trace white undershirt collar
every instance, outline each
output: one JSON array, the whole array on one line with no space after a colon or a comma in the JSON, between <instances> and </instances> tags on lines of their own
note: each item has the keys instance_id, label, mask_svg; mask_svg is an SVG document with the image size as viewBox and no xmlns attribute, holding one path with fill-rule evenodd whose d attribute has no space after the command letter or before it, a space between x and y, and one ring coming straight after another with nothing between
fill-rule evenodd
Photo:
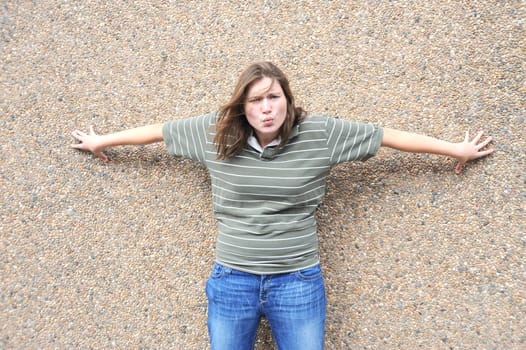
<instances>
[{"instance_id":1,"label":"white undershirt collar","mask_svg":"<svg viewBox=\"0 0 526 350\"><path fill-rule=\"evenodd\" d=\"M261 153L263 153L264 149L263 148L258 141L256 137L252 134L253 135L250 135L247 141L248 144L256 150ZM268 144L265 148L279 145L282 139L278 136L279 137L275 139Z\"/></svg>"}]
</instances>

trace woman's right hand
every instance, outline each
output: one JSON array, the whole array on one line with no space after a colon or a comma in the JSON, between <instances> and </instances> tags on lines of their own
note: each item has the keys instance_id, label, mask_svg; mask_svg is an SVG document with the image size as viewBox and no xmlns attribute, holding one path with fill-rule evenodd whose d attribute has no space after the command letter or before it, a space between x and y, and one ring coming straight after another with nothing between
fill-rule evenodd
<instances>
[{"instance_id":1,"label":"woman's right hand","mask_svg":"<svg viewBox=\"0 0 526 350\"><path fill-rule=\"evenodd\" d=\"M102 146L100 140L100 136L94 132L93 126L91 124L89 135L79 130L75 130L70 134L80 143L72 144L71 147L82 151L88 151L103 161L108 163L109 159L104 152L104 146Z\"/></svg>"}]
</instances>

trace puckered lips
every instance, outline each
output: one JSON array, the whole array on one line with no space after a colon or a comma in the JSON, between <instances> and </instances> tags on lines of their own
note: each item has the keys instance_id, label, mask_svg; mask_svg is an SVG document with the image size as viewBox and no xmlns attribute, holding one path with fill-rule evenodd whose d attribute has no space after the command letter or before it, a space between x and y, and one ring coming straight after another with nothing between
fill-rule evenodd
<instances>
[{"instance_id":1,"label":"puckered lips","mask_svg":"<svg viewBox=\"0 0 526 350\"><path fill-rule=\"evenodd\" d=\"M273 125L272 124L274 120L274 117L268 116L262 119L262 124L265 126Z\"/></svg>"}]
</instances>

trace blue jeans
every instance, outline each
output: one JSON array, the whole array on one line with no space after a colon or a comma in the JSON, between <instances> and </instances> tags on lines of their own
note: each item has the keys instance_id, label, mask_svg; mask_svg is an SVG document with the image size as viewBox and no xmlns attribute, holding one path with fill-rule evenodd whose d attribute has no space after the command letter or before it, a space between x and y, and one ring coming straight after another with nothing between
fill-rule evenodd
<instances>
[{"instance_id":1,"label":"blue jeans","mask_svg":"<svg viewBox=\"0 0 526 350\"><path fill-rule=\"evenodd\" d=\"M320 265L291 273L270 275L257 275L239 271L225 267L215 262L211 275L206 284L206 293L208 300L208 326L212 350L253 350L257 331L261 317L265 316L270 325L274 339L279 349L292 350L318 350L324 348L324 330L326 315L326 299L323 279Z\"/></svg>"}]
</instances>

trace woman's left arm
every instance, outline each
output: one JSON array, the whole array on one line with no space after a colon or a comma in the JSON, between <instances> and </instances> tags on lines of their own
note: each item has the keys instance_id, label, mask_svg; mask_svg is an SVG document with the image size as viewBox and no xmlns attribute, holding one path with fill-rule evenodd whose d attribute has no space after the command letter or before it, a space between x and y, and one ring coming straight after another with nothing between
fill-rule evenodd
<instances>
[{"instance_id":1,"label":"woman's left arm","mask_svg":"<svg viewBox=\"0 0 526 350\"><path fill-rule=\"evenodd\" d=\"M384 128L384 132L382 142L382 146L388 147L402 151L417 153L425 153L436 154L453 157L457 159L458 163L455 169L455 173L460 174L464 165L469 161L489 155L495 150L491 149L484 149L492 140L491 135L481 142L481 138L484 133L480 132L471 140L468 131L463 142L454 143L423 135L388 128Z\"/></svg>"}]
</instances>

